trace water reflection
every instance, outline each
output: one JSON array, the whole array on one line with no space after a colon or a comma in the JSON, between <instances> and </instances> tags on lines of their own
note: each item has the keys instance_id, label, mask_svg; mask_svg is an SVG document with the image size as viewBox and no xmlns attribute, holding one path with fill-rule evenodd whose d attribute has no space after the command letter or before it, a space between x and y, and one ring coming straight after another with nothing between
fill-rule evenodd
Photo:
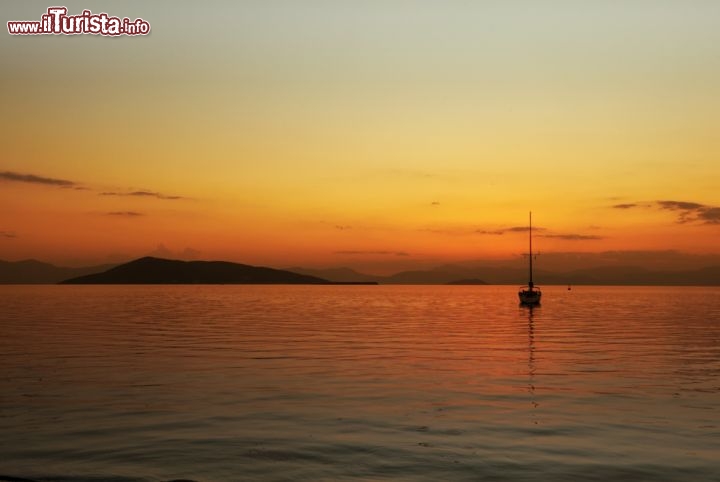
<instances>
[{"instance_id":1,"label":"water reflection","mask_svg":"<svg viewBox=\"0 0 720 482\"><path fill-rule=\"evenodd\" d=\"M516 307L513 287L364 286L146 286L7 287L0 291L0 455L0 474L39 480L165 480L321 480L388 479L400 473L413 480L525 480L530 470L538 480L587 480L586 473L595 474L593 480L711 480L719 472L717 416L720 366L720 293L717 289L637 288L584 288L569 295L564 286L546 288L549 297L543 307Z\"/></svg>"},{"instance_id":2,"label":"water reflection","mask_svg":"<svg viewBox=\"0 0 720 482\"><path fill-rule=\"evenodd\" d=\"M528 391L530 395L530 401L534 409L538 409L539 403L536 397L536 380L535 337L534 314L536 307L528 306L523 311L527 316L528 342ZM537 425L538 423L537 417L535 411L533 411L533 423Z\"/></svg>"}]
</instances>

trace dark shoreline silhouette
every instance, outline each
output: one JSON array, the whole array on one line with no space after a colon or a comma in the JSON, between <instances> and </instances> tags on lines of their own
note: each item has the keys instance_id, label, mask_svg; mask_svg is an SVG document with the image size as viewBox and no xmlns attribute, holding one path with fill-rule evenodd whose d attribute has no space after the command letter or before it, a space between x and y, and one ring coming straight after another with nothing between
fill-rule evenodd
<instances>
[{"instance_id":1,"label":"dark shoreline silhouette","mask_svg":"<svg viewBox=\"0 0 720 482\"><path fill-rule=\"evenodd\" d=\"M11 262L0 260L0 284L53 284L63 280L104 271L116 266L116 264L109 264L84 267L60 267L32 259L20 261Z\"/></svg>"},{"instance_id":2,"label":"dark shoreline silhouette","mask_svg":"<svg viewBox=\"0 0 720 482\"><path fill-rule=\"evenodd\" d=\"M445 283L448 285L488 285L488 283L482 280L475 278L472 278L468 279L462 279Z\"/></svg>"},{"instance_id":3,"label":"dark shoreline silhouette","mask_svg":"<svg viewBox=\"0 0 720 482\"><path fill-rule=\"evenodd\" d=\"M82 276L61 281L60 284L317 284L321 285L354 284L378 284L371 282L344 282L330 281L322 278L275 269L222 261L187 261L173 260L151 257L145 257L115 267L103 272Z\"/></svg>"},{"instance_id":4,"label":"dark shoreline silhouette","mask_svg":"<svg viewBox=\"0 0 720 482\"><path fill-rule=\"evenodd\" d=\"M534 270L537 283L544 285L579 285L638 286L720 286L720 266L711 266L702 268L683 270L653 270L638 266L599 266L561 272L541 269ZM376 281L380 284L422 284L439 285L464 284L468 280L480 280L489 285L517 285L523 283L527 276L527 267L496 266L482 265L475 267L458 264L439 266L431 269L402 271L388 276L370 276L347 269L315 269L293 268L289 270L299 273L322 277L331 280L339 273L347 279L351 278Z\"/></svg>"},{"instance_id":5,"label":"dark shoreline silhouette","mask_svg":"<svg viewBox=\"0 0 720 482\"><path fill-rule=\"evenodd\" d=\"M509 264L496 265L474 262L439 266L429 269L403 271L386 276L364 274L348 268L315 269L296 267L272 271L303 275L318 279L311 284L423 284L430 285L467 284L465 280L480 280L487 284L498 285L516 285L523 281L527 269ZM535 272L538 283L545 285L608 285L629 286L636 285L659 286L720 286L720 265L711 265L706 267L690 266L686 269L651 269L641 266L623 265L603 266L583 266L576 270L539 269ZM75 268L60 267L34 260L10 262L0 260L0 284L53 284L107 271L119 265L105 265ZM298 281L271 280L265 281L187 281L205 283L298 283ZM134 281L131 283L179 283L180 281ZM236 263L214 262L250 268L256 267Z\"/></svg>"}]
</instances>

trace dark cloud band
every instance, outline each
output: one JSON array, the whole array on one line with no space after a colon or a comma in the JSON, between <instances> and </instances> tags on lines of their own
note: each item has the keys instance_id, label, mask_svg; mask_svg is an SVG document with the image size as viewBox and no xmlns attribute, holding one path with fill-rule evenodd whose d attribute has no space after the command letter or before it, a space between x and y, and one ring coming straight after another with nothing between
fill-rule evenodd
<instances>
[{"instance_id":1,"label":"dark cloud band","mask_svg":"<svg viewBox=\"0 0 720 482\"><path fill-rule=\"evenodd\" d=\"M606 239L602 236L595 235L573 234L545 234L539 236L541 237L558 239L574 241L593 240L597 240Z\"/></svg>"},{"instance_id":2,"label":"dark cloud band","mask_svg":"<svg viewBox=\"0 0 720 482\"><path fill-rule=\"evenodd\" d=\"M402 251L385 251L381 250L377 251L348 250L347 250L342 251L335 251L334 254L339 255L381 255L404 256L409 256L409 253Z\"/></svg>"},{"instance_id":3,"label":"dark cloud band","mask_svg":"<svg viewBox=\"0 0 720 482\"><path fill-rule=\"evenodd\" d=\"M113 216L117 216L134 217L144 216L144 213L137 212L133 211L116 211L112 212L108 212L107 215Z\"/></svg>"},{"instance_id":4,"label":"dark cloud band","mask_svg":"<svg viewBox=\"0 0 720 482\"><path fill-rule=\"evenodd\" d=\"M61 187L74 187L78 184L72 181L29 174L18 173L10 171L0 172L0 179L8 181L54 186Z\"/></svg>"},{"instance_id":5,"label":"dark cloud band","mask_svg":"<svg viewBox=\"0 0 720 482\"><path fill-rule=\"evenodd\" d=\"M134 191L125 193L119 192L102 192L98 195L107 196L120 196L143 197L153 197L158 199L167 200L176 200L185 199L184 197L175 195L165 195L161 193L157 192L149 191Z\"/></svg>"},{"instance_id":6,"label":"dark cloud band","mask_svg":"<svg viewBox=\"0 0 720 482\"><path fill-rule=\"evenodd\" d=\"M528 226L516 226L514 227L506 228L494 230L478 230L475 232L479 234L496 235L502 235L508 233L524 232L528 232L529 228ZM533 227L533 231L546 231L546 228L540 227Z\"/></svg>"},{"instance_id":7,"label":"dark cloud band","mask_svg":"<svg viewBox=\"0 0 720 482\"><path fill-rule=\"evenodd\" d=\"M669 200L658 200L648 204L642 204L634 203L613 205L612 208L626 209L642 207L647 208L656 208L662 210L672 211L677 213L677 223L682 224L694 223L707 224L720 224L720 207L702 204L696 202Z\"/></svg>"}]
</instances>

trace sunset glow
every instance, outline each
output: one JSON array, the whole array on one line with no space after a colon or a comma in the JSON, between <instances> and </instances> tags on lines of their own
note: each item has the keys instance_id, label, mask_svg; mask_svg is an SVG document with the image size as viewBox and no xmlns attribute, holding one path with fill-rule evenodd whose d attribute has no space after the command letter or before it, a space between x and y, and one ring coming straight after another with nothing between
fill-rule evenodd
<instances>
[{"instance_id":1,"label":"sunset glow","mask_svg":"<svg viewBox=\"0 0 720 482\"><path fill-rule=\"evenodd\" d=\"M347 266L380 272L468 260L514 257L525 250L526 232L511 229L526 224L529 209L537 223L537 248L542 252L584 252L674 250L697 254L720 254L720 63L720 4L709 2L596 2L582 5L571 2L225 2L220 9L176 2L66 3L69 13L78 14L85 8L148 21L153 31L147 36L113 38L89 35L10 36L1 41L3 109L0 181L0 260L33 258L67 265L118 262L153 253L181 259L221 259L275 266ZM17 1L3 6L3 21L38 19L49 5Z\"/></svg>"}]
</instances>

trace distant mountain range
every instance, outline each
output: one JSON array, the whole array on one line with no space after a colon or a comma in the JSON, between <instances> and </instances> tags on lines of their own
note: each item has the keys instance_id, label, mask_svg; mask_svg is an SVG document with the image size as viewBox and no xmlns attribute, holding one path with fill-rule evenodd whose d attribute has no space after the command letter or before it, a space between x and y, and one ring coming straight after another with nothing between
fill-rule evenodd
<instances>
[{"instance_id":1,"label":"distant mountain range","mask_svg":"<svg viewBox=\"0 0 720 482\"><path fill-rule=\"evenodd\" d=\"M60 267L34 260L12 262L0 261L0 284L57 283L63 281L69 284L149 283L250 283L265 284L272 283L295 284L359 283L407 284L523 284L527 277L527 269L504 266L491 266L451 264L425 270L404 271L388 276L378 276L361 273L349 268L311 269L297 267L281 270L220 261L180 261L146 257L119 266L103 265L81 268ZM535 279L538 284L557 285L692 285L720 286L720 266L714 266L684 270L653 270L636 266L602 266L590 267L565 272L536 270Z\"/></svg>"},{"instance_id":2,"label":"distant mountain range","mask_svg":"<svg viewBox=\"0 0 720 482\"><path fill-rule=\"evenodd\" d=\"M720 266L714 266L689 270L677 271L667 270L657 271L635 266L602 266L562 272L536 270L534 277L537 284L558 285L574 284L579 285L685 285L720 286ZM329 280L348 279L370 281L376 281L380 284L471 284L482 284L524 284L527 280L527 269L497 266L473 267L458 265L446 265L427 270L405 271L388 276L374 276L356 272L348 268L332 269L313 269L291 268L290 271L324 278Z\"/></svg>"},{"instance_id":3,"label":"distant mountain range","mask_svg":"<svg viewBox=\"0 0 720 482\"><path fill-rule=\"evenodd\" d=\"M0 261L0 284L54 284L66 279L104 271L115 266L111 264L79 268L61 267L35 260L27 260L14 262Z\"/></svg>"},{"instance_id":4,"label":"distant mountain range","mask_svg":"<svg viewBox=\"0 0 720 482\"><path fill-rule=\"evenodd\" d=\"M453 281L447 283L445 284L452 285L488 285L488 283L484 281L474 278L472 279L465 279Z\"/></svg>"}]
</instances>

